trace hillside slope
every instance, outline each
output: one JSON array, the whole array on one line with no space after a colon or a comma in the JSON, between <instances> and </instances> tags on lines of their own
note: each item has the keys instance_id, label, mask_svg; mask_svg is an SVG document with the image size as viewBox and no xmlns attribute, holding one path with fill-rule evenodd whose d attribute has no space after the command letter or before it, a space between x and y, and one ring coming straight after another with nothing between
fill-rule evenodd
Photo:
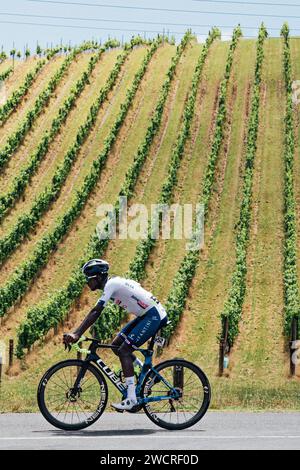
<instances>
[{"instance_id":1,"label":"hillside slope","mask_svg":"<svg viewBox=\"0 0 300 470\"><path fill-rule=\"evenodd\" d=\"M238 336L230 354L230 363L224 377L218 377L219 336L221 331L221 313L228 295L235 262L235 239L241 204L249 119L253 94L257 41L240 38L234 51L224 106L226 111L220 148L214 169L212 191L205 223L205 245L199 256L199 261L179 324L162 358L177 356L195 361L206 371L213 385L213 406L217 408L246 407L251 409L272 408L299 409L299 377L289 378L288 338L284 335L283 243L284 237L284 112L286 101L283 70L283 39L265 39L260 97L259 124L253 179L253 192L247 261L246 290ZM177 48L167 43L159 46L150 61L103 168L99 173L96 185L78 214L41 269L33 275L24 294L14 302L0 323L0 340L8 344L9 339L18 340L18 329L32 308L55 296L58 289L66 287L70 276L82 257L98 222L97 207L102 203L114 204L135 158L155 111L162 87ZM97 113L95 125L91 129L65 179L60 192L22 242L12 250L0 269L0 292L34 254L40 240L51 233L74 202L76 193L82 186L101 151L149 47L145 45L133 48L122 65L112 88ZM210 47L199 82L191 128L178 169L171 202L194 205L202 199L204 180L217 131L217 115L220 104L221 83L226 73L230 42L216 41ZM149 207L158 200L183 122L183 118L192 85L192 77L203 47L192 39L186 46L178 62L162 109L161 121L136 179L129 204L142 203ZM13 205L0 224L0 242L13 231L19 218L30 211L36 200L51 183L53 176L64 159L100 90L105 85L122 50L113 49L104 53L92 72L89 80L20 199ZM0 411L35 410L35 390L38 378L47 367L66 356L61 344L61 332L71 328L83 318L98 296L84 288L71 307L66 321L50 332L4 375L0 391ZM71 65L46 108L0 175L0 195L6 193L49 127L56 113L87 66L92 54L88 52L79 55ZM158 239L147 260L142 284L165 303L171 291L174 279L186 254L186 240L164 240ZM26 96L0 130L0 148L9 133L13 132L62 60L58 56L45 65ZM138 240L116 240L110 241L102 255L110 262L112 274L125 274L136 254ZM295 106L295 186L298 244L300 249L300 159L299 148L300 122L299 107ZM294 37L291 41L292 80L300 79L300 39ZM16 65L15 86L21 83L33 63ZM13 82L8 78L8 90L13 91Z\"/></svg>"}]
</instances>

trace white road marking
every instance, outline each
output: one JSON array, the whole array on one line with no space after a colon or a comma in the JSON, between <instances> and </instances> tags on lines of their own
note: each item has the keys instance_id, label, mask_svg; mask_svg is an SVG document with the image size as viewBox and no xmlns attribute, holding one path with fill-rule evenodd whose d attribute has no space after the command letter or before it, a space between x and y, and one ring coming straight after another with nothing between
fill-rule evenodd
<instances>
[{"instance_id":1,"label":"white road marking","mask_svg":"<svg viewBox=\"0 0 300 470\"><path fill-rule=\"evenodd\" d=\"M234 440L234 439L238 440L245 439L243 440L256 439L300 439L300 435L288 435L260 436L202 436L180 435L176 434L168 436L158 435L152 436L148 434L147 435L135 436L135 438L144 438L148 439L152 437L162 439L172 439L177 438L209 440L220 440L218 439ZM48 440L50 439L55 440L64 439L62 440L71 439L122 439L128 439L130 436L93 436L83 436L57 436L35 437L0 437L0 441L3 440Z\"/></svg>"}]
</instances>

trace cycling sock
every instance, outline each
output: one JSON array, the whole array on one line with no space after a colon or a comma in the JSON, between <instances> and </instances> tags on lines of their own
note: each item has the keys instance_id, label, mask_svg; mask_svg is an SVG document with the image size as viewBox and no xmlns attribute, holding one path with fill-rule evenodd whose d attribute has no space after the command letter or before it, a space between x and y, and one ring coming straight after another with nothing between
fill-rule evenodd
<instances>
[{"instance_id":1,"label":"cycling sock","mask_svg":"<svg viewBox=\"0 0 300 470\"><path fill-rule=\"evenodd\" d=\"M133 401L137 401L136 397L135 386L135 381L133 376L131 377L126 377L125 380L127 387L127 398Z\"/></svg>"}]
</instances>

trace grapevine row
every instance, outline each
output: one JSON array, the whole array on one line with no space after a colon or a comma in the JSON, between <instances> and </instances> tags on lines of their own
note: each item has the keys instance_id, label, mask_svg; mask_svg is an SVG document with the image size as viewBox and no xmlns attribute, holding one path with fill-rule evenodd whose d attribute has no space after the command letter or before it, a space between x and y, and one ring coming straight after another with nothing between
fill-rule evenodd
<instances>
[{"instance_id":1,"label":"grapevine row","mask_svg":"<svg viewBox=\"0 0 300 470\"><path fill-rule=\"evenodd\" d=\"M159 207L163 207L164 204L170 203L174 188L177 182L177 174L184 151L185 146L190 134L190 130L194 114L196 98L204 64L207 57L210 46L215 39L220 37L219 29L213 28L208 37L203 47L192 78L192 85L183 114L183 121L176 144L171 156L168 168L166 179L162 186L161 193L158 200ZM125 275L136 280L140 280L144 277L146 263L149 257L151 251L156 241L152 235L151 224L149 224L147 237L138 244L134 258L130 264L128 273ZM115 305L111 304L106 307L105 314L105 321L102 316L92 329L96 336L104 340L113 334L112 326L115 329L124 315L124 311ZM114 320L111 326L108 330L107 325L108 318ZM153 215L159 220L159 213Z\"/></svg>"},{"instance_id":2,"label":"grapevine row","mask_svg":"<svg viewBox=\"0 0 300 470\"><path fill-rule=\"evenodd\" d=\"M83 45L73 50L71 54L67 56L59 69L50 80L47 86L40 94L36 100L32 109L28 111L23 121L17 129L12 135L10 135L4 148L0 150L0 169L4 167L12 156L22 143L28 131L30 130L43 109L48 104L56 89L72 62L79 53L85 50L89 45L85 43Z\"/></svg>"},{"instance_id":3,"label":"grapevine row","mask_svg":"<svg viewBox=\"0 0 300 470\"><path fill-rule=\"evenodd\" d=\"M223 140L225 123L226 123L226 103L228 86L232 69L234 55L239 39L242 34L239 26L234 30L227 59L224 77L220 86L215 132L206 171L204 177L203 192L201 197L201 201L204 207L204 215L208 210L215 174L215 168ZM177 325L184 310L190 286L195 273L199 258L199 246L193 246L193 241L192 239L190 248L187 252L174 278L173 283L166 302L166 309L168 313L168 317L172 323L164 331L164 335L167 339L172 335ZM197 235L195 229L195 236Z\"/></svg>"},{"instance_id":4,"label":"grapevine row","mask_svg":"<svg viewBox=\"0 0 300 470\"><path fill-rule=\"evenodd\" d=\"M0 109L0 122L2 126L13 110L15 110L25 95L27 94L30 87L38 75L43 66L46 64L46 60L40 60L37 64L33 71L30 71L26 76L24 82L17 90L13 92L11 96ZM14 71L13 67L9 67L4 73L0 75L0 81L4 81ZM47 55L48 61L62 49L60 47L56 47L49 51ZM84 42L84 50L91 47L90 43Z\"/></svg>"},{"instance_id":5,"label":"grapevine row","mask_svg":"<svg viewBox=\"0 0 300 470\"><path fill-rule=\"evenodd\" d=\"M46 60L41 60L36 64L35 68L26 75L24 82L18 89L13 92L10 98L6 101L4 105L0 107L0 125L3 125L8 118L11 113L15 110L23 98L28 92L29 89L41 70L44 66L46 64Z\"/></svg>"},{"instance_id":6,"label":"grapevine row","mask_svg":"<svg viewBox=\"0 0 300 470\"><path fill-rule=\"evenodd\" d=\"M57 169L53 176L51 184L36 198L34 203L29 212L20 216L16 224L8 235L0 240L0 263L3 263L7 258L29 234L39 221L44 213L50 208L50 206L58 196L69 173L78 155L83 144L86 140L96 121L99 110L117 81L121 68L125 61L131 49L126 49L118 57L115 65L112 70L106 83L101 89L97 99L90 109L87 117L84 123L80 127L74 140L74 142L68 150L61 165Z\"/></svg>"},{"instance_id":7,"label":"grapevine row","mask_svg":"<svg viewBox=\"0 0 300 470\"><path fill-rule=\"evenodd\" d=\"M14 303L19 298L26 292L30 283L41 267L47 263L50 253L58 244L71 226L71 224L82 208L91 189L91 178L95 182L106 156L110 142L106 142L104 153L101 153L99 163L100 167L97 167L97 160L93 164L93 169L89 177L85 180L82 189L76 192L76 196L73 203L69 209L58 223L53 231L43 237L39 242L31 258L27 262L23 263L11 280L0 290L0 298L2 301L2 307L0 307L0 316L3 316ZM101 90L97 100L92 106L88 117L85 124L81 127L74 144L68 152L69 157L67 162L78 153L83 142L83 137L87 137L87 132L95 122L98 112L103 101L107 95L106 91L110 89L118 74L131 49L126 49L123 53L119 55L116 63L105 86ZM40 205L44 202L44 198L40 198Z\"/></svg>"},{"instance_id":8,"label":"grapevine row","mask_svg":"<svg viewBox=\"0 0 300 470\"><path fill-rule=\"evenodd\" d=\"M0 219L1 221L7 212L23 194L28 184L35 173L42 159L47 153L50 145L59 132L62 126L65 122L77 99L80 95L85 87L89 82L89 78L97 63L100 59L106 48L111 47L115 44L110 41L108 41L99 51L96 55L91 57L87 68L74 86L53 120L51 126L50 130L46 130L37 148L29 158L29 164L21 170L19 175L14 180L11 189L5 194L0 196Z\"/></svg>"},{"instance_id":9,"label":"grapevine row","mask_svg":"<svg viewBox=\"0 0 300 470\"><path fill-rule=\"evenodd\" d=\"M216 120L216 124L212 146L212 149L209 158L204 178L203 189L202 202L204 206L204 213L207 213L212 190L212 186L214 181L216 164L223 140L226 117L226 101L228 85L233 62L234 54L238 41L242 34L240 26L237 26L234 31L227 60L224 78L221 83L220 88L218 107L218 111Z\"/></svg>"},{"instance_id":10,"label":"grapevine row","mask_svg":"<svg viewBox=\"0 0 300 470\"><path fill-rule=\"evenodd\" d=\"M69 280L66 288L59 290L49 301L42 305L29 309L26 320L20 325L18 333L18 339L17 356L22 357L24 348L28 348L36 341L43 336L53 327L63 320L73 302L81 295L85 282L80 269L85 260L90 257L99 256L104 252L109 242L109 238L101 239L95 234L91 238L86 250L84 258L79 261L78 266L74 271ZM164 107L172 81L174 77L177 65L190 38L190 34L188 32L184 37L181 43L177 48L159 97L157 105L144 139L137 152L131 169L127 172L124 183L119 194L131 196L133 188L138 176L138 169L147 156L154 138L160 126ZM106 154L111 148L117 137L117 134L126 116L128 110L143 76L150 59L149 52L140 70L137 74L131 89L127 94L125 102L121 107L120 113L105 143L105 149L98 157L93 174L93 178L98 178L102 167L102 162ZM116 318L109 318L105 315L107 321L106 326L106 331L112 332L115 327ZM116 210L118 210L118 201L116 204ZM156 47L154 43L152 47Z\"/></svg>"},{"instance_id":11,"label":"grapevine row","mask_svg":"<svg viewBox=\"0 0 300 470\"><path fill-rule=\"evenodd\" d=\"M1 74L0 75L0 82L2 82L6 80L11 74L13 72L13 68L11 67L10 67Z\"/></svg>"},{"instance_id":12,"label":"grapevine row","mask_svg":"<svg viewBox=\"0 0 300 470\"><path fill-rule=\"evenodd\" d=\"M246 260L249 237L251 214L252 190L254 166L257 144L257 139L259 123L260 93L262 74L262 68L264 56L264 42L267 36L267 32L264 25L262 24L258 36L254 86L252 99L251 110L249 121L245 162L245 170L243 180L242 201L241 201L239 221L237 226L236 241L236 266L231 281L231 285L228 298L221 313L221 317L223 328L226 317L228 320L228 344L231 348L239 331L239 322L241 317L246 287L247 259Z\"/></svg>"},{"instance_id":13,"label":"grapevine row","mask_svg":"<svg viewBox=\"0 0 300 470\"><path fill-rule=\"evenodd\" d=\"M290 333L291 323L293 318L299 317L300 312L299 305L299 284L297 272L297 242L296 217L294 187L294 161L295 145L293 111L291 67L291 60L289 38L289 28L287 24L284 24L281 31L284 42L283 63L286 92L285 140L284 160L285 166L284 206L284 225L285 231L284 254L284 283L285 305L285 332L288 337Z\"/></svg>"},{"instance_id":14,"label":"grapevine row","mask_svg":"<svg viewBox=\"0 0 300 470\"><path fill-rule=\"evenodd\" d=\"M176 144L171 156L168 169L166 180L163 184L160 196L158 202L161 208L165 204L170 203L174 188L177 182L177 175L181 160L183 156L186 143L190 135L190 130L193 118L198 87L205 61L208 54L209 48L214 40L220 36L219 30L213 29L209 35L202 50L193 75L191 91L188 97L183 116L183 122L177 140ZM138 244L135 255L130 265L128 276L133 279L140 280L144 277L145 267L151 251L156 241L153 237L150 223L148 230L147 238L144 239ZM154 218L159 216L154 214Z\"/></svg>"}]
</instances>

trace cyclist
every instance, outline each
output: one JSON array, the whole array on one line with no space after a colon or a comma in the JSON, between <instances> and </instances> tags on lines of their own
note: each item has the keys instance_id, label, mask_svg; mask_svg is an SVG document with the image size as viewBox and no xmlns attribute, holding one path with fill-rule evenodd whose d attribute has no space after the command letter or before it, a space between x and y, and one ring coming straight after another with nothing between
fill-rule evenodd
<instances>
[{"instance_id":1,"label":"cyclist","mask_svg":"<svg viewBox=\"0 0 300 470\"><path fill-rule=\"evenodd\" d=\"M64 334L63 343L68 344L77 342L87 329L92 326L99 317L106 305L108 301L112 301L120 307L125 309L129 312L134 314L136 318L127 324L121 331L113 341L113 345L118 346L118 349L114 350L120 360L127 387L127 398L120 403L111 405L119 411L130 410L137 405L137 401L135 389L134 366L142 363L133 355L134 350L141 346L161 328L167 323L167 313L162 305L151 293L146 290L136 281L119 277L108 277L109 265L106 261L99 259L93 259L84 264L82 271L86 278L89 288L93 291L100 289L104 291L99 300L80 325L73 333Z\"/></svg>"}]
</instances>

